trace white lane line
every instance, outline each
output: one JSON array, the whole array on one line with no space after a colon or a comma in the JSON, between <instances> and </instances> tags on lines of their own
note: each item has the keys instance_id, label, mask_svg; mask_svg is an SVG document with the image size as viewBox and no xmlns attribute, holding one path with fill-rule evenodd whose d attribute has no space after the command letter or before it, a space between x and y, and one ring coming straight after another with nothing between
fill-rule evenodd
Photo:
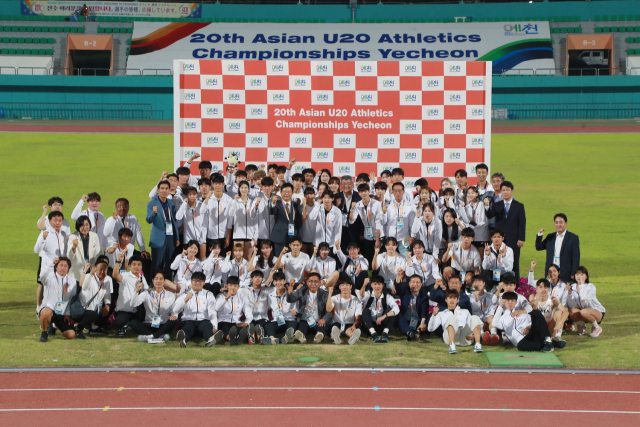
<instances>
[{"instance_id":1,"label":"white lane line","mask_svg":"<svg viewBox=\"0 0 640 427\"><path fill-rule=\"evenodd\" d=\"M382 391L464 391L485 392L489 391L512 392L566 393L567 389L511 389L489 388L423 388L419 387L415 388L407 387L376 387L372 386L370 387L262 387L151 387L147 388L141 387L120 387L124 390L129 391L176 390L208 390L215 391L236 390L240 391L247 390L315 390L342 391L369 390ZM122 391L115 387L113 388L58 388L36 389L0 389L0 392L4 391L11 392L40 392L63 391ZM596 393L627 394L640 394L640 391L608 390L572 390L571 393Z\"/></svg>"},{"instance_id":2,"label":"white lane line","mask_svg":"<svg viewBox=\"0 0 640 427\"><path fill-rule=\"evenodd\" d=\"M609 414L623 414L640 415L640 411L620 411L592 410L560 409L556 410L550 409L496 408L463 408L441 407L420 407L416 408L406 407L299 407L258 407L253 406L249 407L109 407L108 411L120 411L134 410L138 411L159 410L213 410L217 411L224 410L281 410L286 409L309 410L352 410L379 411L383 410L420 411L445 411L449 412L453 410L459 411L480 412L519 412L542 413L566 413L570 412L574 413ZM35 412L58 411L104 411L105 407L97 407L95 408L38 408L24 409L20 408L8 409L0 409L0 412Z\"/></svg>"}]
</instances>

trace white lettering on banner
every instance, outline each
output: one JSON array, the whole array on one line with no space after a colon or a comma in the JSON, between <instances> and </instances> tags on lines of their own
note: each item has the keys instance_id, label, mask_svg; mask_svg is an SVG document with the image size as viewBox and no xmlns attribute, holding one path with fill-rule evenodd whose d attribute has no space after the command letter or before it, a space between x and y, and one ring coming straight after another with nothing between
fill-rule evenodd
<instances>
[{"instance_id":1,"label":"white lettering on banner","mask_svg":"<svg viewBox=\"0 0 640 427\"><path fill-rule=\"evenodd\" d=\"M83 5L87 4L90 16L141 17L152 17L183 18L185 17L196 18L201 18L201 5L193 3L189 4L169 3L146 3L140 4L128 2L104 1L69 1L40 0L31 2L21 1L22 15L67 16L81 10Z\"/></svg>"},{"instance_id":2,"label":"white lettering on banner","mask_svg":"<svg viewBox=\"0 0 640 427\"><path fill-rule=\"evenodd\" d=\"M234 153L243 164L288 163L293 157L298 160L291 173L297 173L307 168L318 170L329 167L333 174L341 176L404 168L406 188L412 188L419 177L429 178L437 190L439 178L452 176L457 169L464 168L474 180L474 166L479 162L490 164L490 121L490 99L491 81L484 78L492 73L491 62L457 63L439 62L405 65L402 61L388 62L365 61L361 62L294 61L286 62L249 60L201 60L193 63L185 73L196 68L208 74L183 76L179 66L183 61L174 62L174 109L177 113L174 142L177 167L185 163L185 156L200 150L202 160L220 162ZM233 33L227 37L220 33L220 43L233 43Z\"/></svg>"}]
</instances>

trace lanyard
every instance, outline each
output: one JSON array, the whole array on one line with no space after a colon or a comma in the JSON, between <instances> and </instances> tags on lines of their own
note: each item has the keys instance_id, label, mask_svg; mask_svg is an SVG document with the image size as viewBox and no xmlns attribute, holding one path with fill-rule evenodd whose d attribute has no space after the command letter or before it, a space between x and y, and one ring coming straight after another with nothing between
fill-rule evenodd
<instances>
[{"instance_id":1,"label":"lanyard","mask_svg":"<svg viewBox=\"0 0 640 427\"><path fill-rule=\"evenodd\" d=\"M55 233L58 241L59 251L59 256L64 256L64 254L62 250L63 245L64 247L64 242L63 238L60 233L56 232Z\"/></svg>"},{"instance_id":2,"label":"lanyard","mask_svg":"<svg viewBox=\"0 0 640 427\"><path fill-rule=\"evenodd\" d=\"M283 306L285 299L286 293L282 293L284 294L281 296L277 296L276 294L277 301L278 299L278 304L280 308L281 311L284 311Z\"/></svg>"},{"instance_id":3,"label":"lanyard","mask_svg":"<svg viewBox=\"0 0 640 427\"><path fill-rule=\"evenodd\" d=\"M60 297L60 301L64 301L64 297L67 293L68 289L68 276L58 278L57 273L54 273L56 278L56 281L58 286L58 290L57 294L61 295ZM64 279L64 291L61 290L62 286L62 279Z\"/></svg>"},{"instance_id":4,"label":"lanyard","mask_svg":"<svg viewBox=\"0 0 640 427\"><path fill-rule=\"evenodd\" d=\"M308 294L307 303L307 307L311 306L310 305L314 308L317 302L317 293L316 295L313 299L313 303L314 304L310 304L312 299L311 297L311 293Z\"/></svg>"},{"instance_id":5,"label":"lanyard","mask_svg":"<svg viewBox=\"0 0 640 427\"><path fill-rule=\"evenodd\" d=\"M257 297L255 291L253 291L253 293L255 304L257 307L258 301L259 297L260 299L261 292L261 288L258 292Z\"/></svg>"},{"instance_id":6,"label":"lanyard","mask_svg":"<svg viewBox=\"0 0 640 427\"><path fill-rule=\"evenodd\" d=\"M295 221L295 208L294 210L293 205L291 202L285 203L284 200L281 200L283 205L283 208L285 212L285 214L289 223L294 223ZM289 218L289 215L287 207L288 204L291 204L292 216L292 218Z\"/></svg>"},{"instance_id":7,"label":"lanyard","mask_svg":"<svg viewBox=\"0 0 640 427\"><path fill-rule=\"evenodd\" d=\"M161 208L165 222L166 223L171 223L171 214L168 204L167 207L167 211L166 213L165 210L161 202ZM168 212L168 220L167 218L167 214Z\"/></svg>"},{"instance_id":8,"label":"lanyard","mask_svg":"<svg viewBox=\"0 0 640 427\"><path fill-rule=\"evenodd\" d=\"M121 220L123 228L128 228L128 227L125 221L125 218L121 218Z\"/></svg>"},{"instance_id":9,"label":"lanyard","mask_svg":"<svg viewBox=\"0 0 640 427\"><path fill-rule=\"evenodd\" d=\"M349 302L347 307L346 310L342 310L343 304L342 302L343 300L342 296L340 296L340 303L339 301L340 307L340 317L344 324L346 317L346 315L349 313L353 299L352 297L349 298Z\"/></svg>"},{"instance_id":10,"label":"lanyard","mask_svg":"<svg viewBox=\"0 0 640 427\"><path fill-rule=\"evenodd\" d=\"M500 268L499 265L501 261L501 255L498 250L498 252L494 251L494 249L492 246L491 250L492 254L496 257L496 266L495 268L496 270Z\"/></svg>"},{"instance_id":11,"label":"lanyard","mask_svg":"<svg viewBox=\"0 0 640 427\"><path fill-rule=\"evenodd\" d=\"M360 273L361 269L360 261L358 259L354 260L351 258L350 257L348 261L351 261L351 264L349 265L349 269L351 273L355 273L351 275L353 275L357 276Z\"/></svg>"},{"instance_id":12,"label":"lanyard","mask_svg":"<svg viewBox=\"0 0 640 427\"><path fill-rule=\"evenodd\" d=\"M323 263L324 271L324 277L322 278L326 279L328 275L328 262L324 262L326 263Z\"/></svg>"},{"instance_id":13,"label":"lanyard","mask_svg":"<svg viewBox=\"0 0 640 427\"><path fill-rule=\"evenodd\" d=\"M397 204L399 203L394 202L394 204L397 210L397 217L399 218L403 216L403 203Z\"/></svg>"},{"instance_id":14,"label":"lanyard","mask_svg":"<svg viewBox=\"0 0 640 427\"><path fill-rule=\"evenodd\" d=\"M385 253L385 260L388 260L385 262L385 263L389 272L395 271L395 269L397 261L397 253L394 257L393 265L394 267L392 271L391 267L391 263L388 261L389 257Z\"/></svg>"},{"instance_id":15,"label":"lanyard","mask_svg":"<svg viewBox=\"0 0 640 427\"><path fill-rule=\"evenodd\" d=\"M364 205L364 203L363 202L362 210L364 215L362 215L363 219L367 219L366 223L366 227L371 225L372 207L372 201L370 201L368 205Z\"/></svg>"},{"instance_id":16,"label":"lanyard","mask_svg":"<svg viewBox=\"0 0 640 427\"><path fill-rule=\"evenodd\" d=\"M154 299L156 303L156 314L160 316L160 309L164 301L165 293L164 289L159 295L156 291L156 295L154 297ZM198 304L199 302L199 297L198 299Z\"/></svg>"},{"instance_id":17,"label":"lanyard","mask_svg":"<svg viewBox=\"0 0 640 427\"><path fill-rule=\"evenodd\" d=\"M476 206L472 206L472 217L475 222L476 220L476 214L478 211L478 206L480 206L480 203L476 203Z\"/></svg>"},{"instance_id":18,"label":"lanyard","mask_svg":"<svg viewBox=\"0 0 640 427\"><path fill-rule=\"evenodd\" d=\"M467 259L466 263L463 263L463 256L464 252L462 246L462 244L460 244L459 253L460 262L460 266L466 271L468 269L469 265L470 258L471 252L471 246L467 252Z\"/></svg>"},{"instance_id":19,"label":"lanyard","mask_svg":"<svg viewBox=\"0 0 640 427\"><path fill-rule=\"evenodd\" d=\"M187 262L187 266L183 275L183 279L189 274L193 266L194 265L195 265L195 260L194 259L194 264L192 264L191 265L187 259L186 264Z\"/></svg>"},{"instance_id":20,"label":"lanyard","mask_svg":"<svg viewBox=\"0 0 640 427\"><path fill-rule=\"evenodd\" d=\"M88 209L87 210L87 217L88 215L91 219L91 215L89 215L90 212L94 214L93 217L96 230L100 228L100 221L99 217L98 212L93 212Z\"/></svg>"},{"instance_id":21,"label":"lanyard","mask_svg":"<svg viewBox=\"0 0 640 427\"><path fill-rule=\"evenodd\" d=\"M100 289L101 291L104 283L104 280L102 281L99 280L97 276L97 275L94 274L94 278L97 284L98 283L99 283L99 287L98 292L100 292Z\"/></svg>"}]
</instances>

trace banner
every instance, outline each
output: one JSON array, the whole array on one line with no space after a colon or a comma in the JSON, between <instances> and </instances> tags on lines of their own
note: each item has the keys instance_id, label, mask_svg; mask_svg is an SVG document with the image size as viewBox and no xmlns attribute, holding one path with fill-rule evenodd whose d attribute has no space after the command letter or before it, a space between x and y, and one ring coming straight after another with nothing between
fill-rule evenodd
<instances>
[{"instance_id":1,"label":"banner","mask_svg":"<svg viewBox=\"0 0 640 427\"><path fill-rule=\"evenodd\" d=\"M400 167L405 170L405 186L412 187L417 178L424 177L435 190L443 177L452 177L459 168L467 170L471 183L475 183L475 164L490 162L491 63L487 62L353 61L303 61L175 60L174 65L174 164L180 167L194 153L201 153L201 159L211 161L216 172L224 169L230 156L237 156L243 164L287 164L292 157L297 160L295 172L311 166L317 171L325 167L337 176L374 172L379 176L382 171Z\"/></svg>"},{"instance_id":2,"label":"banner","mask_svg":"<svg viewBox=\"0 0 640 427\"><path fill-rule=\"evenodd\" d=\"M269 24L256 23L246 24L224 23L158 23L136 22L128 62L130 68L168 69L175 59L306 60L432 61L492 61L494 70L499 71L515 68L555 68L548 22L514 23L374 24Z\"/></svg>"},{"instance_id":3,"label":"banner","mask_svg":"<svg viewBox=\"0 0 640 427\"><path fill-rule=\"evenodd\" d=\"M28 15L59 16L68 16L75 12L80 10L85 3L88 6L91 16L130 17L152 17L175 18L200 18L202 8L200 4L194 3L141 3L105 1L75 1L21 0L21 15Z\"/></svg>"}]
</instances>

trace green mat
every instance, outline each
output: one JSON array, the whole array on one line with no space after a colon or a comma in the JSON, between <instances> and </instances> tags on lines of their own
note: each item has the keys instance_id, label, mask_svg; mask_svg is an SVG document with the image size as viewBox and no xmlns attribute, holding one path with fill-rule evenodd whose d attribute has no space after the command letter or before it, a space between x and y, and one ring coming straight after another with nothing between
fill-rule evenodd
<instances>
[{"instance_id":1,"label":"green mat","mask_svg":"<svg viewBox=\"0 0 640 427\"><path fill-rule=\"evenodd\" d=\"M315 362L320 361L320 358L311 356L307 356L305 357L301 357L298 359L300 362L311 363Z\"/></svg>"},{"instance_id":2,"label":"green mat","mask_svg":"<svg viewBox=\"0 0 640 427\"><path fill-rule=\"evenodd\" d=\"M554 353L546 353L502 352L484 352L492 367L563 367L563 365Z\"/></svg>"}]
</instances>

